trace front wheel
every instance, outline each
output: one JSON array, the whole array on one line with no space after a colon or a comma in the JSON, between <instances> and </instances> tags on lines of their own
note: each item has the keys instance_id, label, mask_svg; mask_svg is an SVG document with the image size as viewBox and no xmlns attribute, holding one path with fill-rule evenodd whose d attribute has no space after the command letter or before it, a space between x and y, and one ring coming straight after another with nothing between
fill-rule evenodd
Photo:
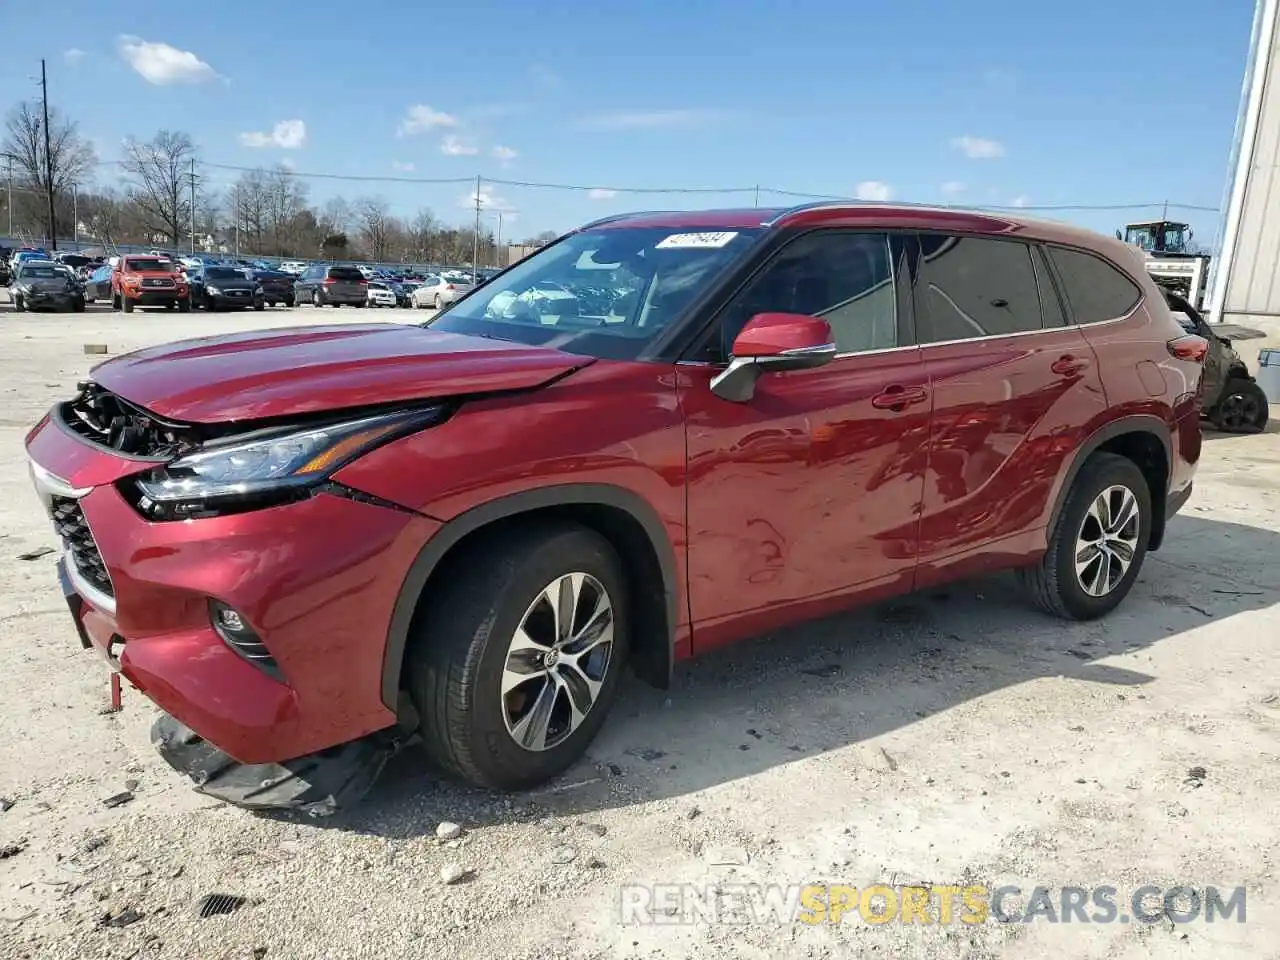
<instances>
[{"instance_id":1,"label":"front wheel","mask_svg":"<svg viewBox=\"0 0 1280 960\"><path fill-rule=\"evenodd\" d=\"M406 685L420 717L424 749L437 766L475 785L505 790L533 787L562 772L580 758L601 727L614 700L628 649L628 598L622 565L609 542L592 530L569 523L549 523L487 537L467 547L440 584L430 585L428 604L411 638Z\"/></svg>"},{"instance_id":2,"label":"front wheel","mask_svg":"<svg viewBox=\"0 0 1280 960\"><path fill-rule=\"evenodd\" d=\"M1017 571L1020 582L1035 603L1049 613L1067 620L1089 620L1104 616L1120 604L1132 588L1143 563L1152 528L1152 492L1143 473L1133 461L1119 455L1101 452L1092 454L1078 472L1051 532L1047 552L1037 565Z\"/></svg>"},{"instance_id":3,"label":"front wheel","mask_svg":"<svg viewBox=\"0 0 1280 960\"><path fill-rule=\"evenodd\" d=\"M265 302L261 300L256 300L253 305L253 309L258 312L261 312L265 310Z\"/></svg>"},{"instance_id":4,"label":"front wheel","mask_svg":"<svg viewBox=\"0 0 1280 960\"><path fill-rule=\"evenodd\" d=\"M134 312L135 306L134 301L126 295L122 295L121 300L122 304L122 308L125 313L130 313Z\"/></svg>"},{"instance_id":5,"label":"front wheel","mask_svg":"<svg viewBox=\"0 0 1280 960\"><path fill-rule=\"evenodd\" d=\"M190 312L192 305L191 298L187 297L178 300L178 308L179 312L186 313Z\"/></svg>"},{"instance_id":6,"label":"front wheel","mask_svg":"<svg viewBox=\"0 0 1280 960\"><path fill-rule=\"evenodd\" d=\"M73 301L72 308L73 312L85 312L86 308L86 300L82 297L78 297Z\"/></svg>"},{"instance_id":7,"label":"front wheel","mask_svg":"<svg viewBox=\"0 0 1280 960\"><path fill-rule=\"evenodd\" d=\"M26 309L26 304L23 296L19 294L15 294L13 300L16 313L17 312L24 312Z\"/></svg>"},{"instance_id":8,"label":"front wheel","mask_svg":"<svg viewBox=\"0 0 1280 960\"><path fill-rule=\"evenodd\" d=\"M1214 427L1224 432L1243 433L1261 432L1267 425L1269 418L1269 400L1260 386L1255 381L1236 378L1228 382L1220 400L1210 415L1210 420Z\"/></svg>"}]
</instances>

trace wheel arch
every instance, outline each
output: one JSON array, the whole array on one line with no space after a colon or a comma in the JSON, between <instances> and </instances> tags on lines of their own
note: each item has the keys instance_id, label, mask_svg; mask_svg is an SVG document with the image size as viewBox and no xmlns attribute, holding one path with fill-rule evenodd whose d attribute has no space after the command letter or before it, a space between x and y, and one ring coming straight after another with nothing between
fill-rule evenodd
<instances>
[{"instance_id":1,"label":"wheel arch","mask_svg":"<svg viewBox=\"0 0 1280 960\"><path fill-rule=\"evenodd\" d=\"M419 551L403 581L393 609L383 657L381 695L388 708L399 713L404 661L415 618L427 596L431 578L448 571L450 558L458 556L462 547L479 535L492 534L509 523L556 518L583 524L606 537L620 554L632 593L631 625L633 630L632 661L636 674L659 689L668 687L673 663L679 592L675 550L657 511L642 497L627 489L605 484L559 484L504 496L471 509L446 522Z\"/></svg>"},{"instance_id":2,"label":"wheel arch","mask_svg":"<svg viewBox=\"0 0 1280 960\"><path fill-rule=\"evenodd\" d=\"M1150 489L1153 512L1153 526L1147 549L1153 551L1159 548L1163 539L1167 517L1166 509L1173 458L1173 441L1169 425L1159 417L1151 415L1130 415L1107 423L1095 430L1077 450L1066 470L1057 492L1047 529L1053 531L1076 478L1084 464L1095 452L1104 451L1118 454L1132 460L1142 471Z\"/></svg>"}]
</instances>

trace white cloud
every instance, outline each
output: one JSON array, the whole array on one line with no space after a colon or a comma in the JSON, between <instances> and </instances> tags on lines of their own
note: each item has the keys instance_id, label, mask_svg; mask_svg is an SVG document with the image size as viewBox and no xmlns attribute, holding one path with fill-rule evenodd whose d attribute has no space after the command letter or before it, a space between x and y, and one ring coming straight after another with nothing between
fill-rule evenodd
<instances>
[{"instance_id":1,"label":"white cloud","mask_svg":"<svg viewBox=\"0 0 1280 960\"><path fill-rule=\"evenodd\" d=\"M415 166L413 162L393 161L392 166L395 171L408 173L415 171Z\"/></svg>"},{"instance_id":2,"label":"white cloud","mask_svg":"<svg viewBox=\"0 0 1280 960\"><path fill-rule=\"evenodd\" d=\"M512 148L502 145L495 145L491 152L493 157L497 159L503 166L507 166L518 156L518 152Z\"/></svg>"},{"instance_id":3,"label":"white cloud","mask_svg":"<svg viewBox=\"0 0 1280 960\"><path fill-rule=\"evenodd\" d=\"M964 193L968 186L962 182L953 180L945 182L941 185L941 191L944 196L953 197L958 195Z\"/></svg>"},{"instance_id":4,"label":"white cloud","mask_svg":"<svg viewBox=\"0 0 1280 960\"><path fill-rule=\"evenodd\" d=\"M1020 195L1013 198L1011 205L1015 207L1024 207L1028 206L1030 202L1030 198L1025 195Z\"/></svg>"},{"instance_id":5,"label":"white cloud","mask_svg":"<svg viewBox=\"0 0 1280 960\"><path fill-rule=\"evenodd\" d=\"M718 119L723 115L717 111L702 109L682 108L684 109L628 110L609 111L584 118L580 124L590 129L607 130L649 129L679 127L685 127Z\"/></svg>"},{"instance_id":6,"label":"white cloud","mask_svg":"<svg viewBox=\"0 0 1280 960\"><path fill-rule=\"evenodd\" d=\"M498 212L503 213L505 219L516 212L516 208L510 205L507 200L493 192L490 188L482 187L478 194L481 211ZM474 210L477 204L477 192L474 190L458 198L458 207Z\"/></svg>"},{"instance_id":7,"label":"white cloud","mask_svg":"<svg viewBox=\"0 0 1280 960\"><path fill-rule=\"evenodd\" d=\"M597 200L605 200L617 197L617 191L609 188L593 188L588 191L588 199Z\"/></svg>"},{"instance_id":8,"label":"white cloud","mask_svg":"<svg viewBox=\"0 0 1280 960\"><path fill-rule=\"evenodd\" d=\"M427 105L420 104L409 107L406 116L401 122L398 129L397 135L401 137L420 134L436 128L452 128L458 125L457 119L452 115L438 111Z\"/></svg>"},{"instance_id":9,"label":"white cloud","mask_svg":"<svg viewBox=\"0 0 1280 960\"><path fill-rule=\"evenodd\" d=\"M445 136L440 145L440 152L448 156L475 156L479 151L477 147L463 141L455 135L450 134Z\"/></svg>"},{"instance_id":10,"label":"white cloud","mask_svg":"<svg viewBox=\"0 0 1280 960\"><path fill-rule=\"evenodd\" d=\"M862 181L855 187L855 195L859 200L870 201L888 201L892 196L892 189L888 184L878 181Z\"/></svg>"},{"instance_id":11,"label":"white cloud","mask_svg":"<svg viewBox=\"0 0 1280 960\"><path fill-rule=\"evenodd\" d=\"M971 159L991 159L1005 156L1005 146L1001 142L991 139L968 135L952 138L951 145Z\"/></svg>"},{"instance_id":12,"label":"white cloud","mask_svg":"<svg viewBox=\"0 0 1280 960\"><path fill-rule=\"evenodd\" d=\"M217 72L193 52L179 49L164 43L145 41L137 37L125 35L119 38L119 52L132 68L147 81L155 85L197 84L219 79Z\"/></svg>"},{"instance_id":13,"label":"white cloud","mask_svg":"<svg viewBox=\"0 0 1280 960\"><path fill-rule=\"evenodd\" d=\"M297 167L296 163L290 158L284 158L278 163L279 168L287 172L292 172L296 171Z\"/></svg>"},{"instance_id":14,"label":"white cloud","mask_svg":"<svg viewBox=\"0 0 1280 960\"><path fill-rule=\"evenodd\" d=\"M305 122L299 119L278 121L270 132L248 132L239 134L239 139L242 145L255 148L276 147L283 149L297 149L305 145L307 134Z\"/></svg>"},{"instance_id":15,"label":"white cloud","mask_svg":"<svg viewBox=\"0 0 1280 960\"><path fill-rule=\"evenodd\" d=\"M66 49L63 53L63 57L65 62L70 65L76 65L86 57L86 52L78 48L73 48Z\"/></svg>"}]
</instances>

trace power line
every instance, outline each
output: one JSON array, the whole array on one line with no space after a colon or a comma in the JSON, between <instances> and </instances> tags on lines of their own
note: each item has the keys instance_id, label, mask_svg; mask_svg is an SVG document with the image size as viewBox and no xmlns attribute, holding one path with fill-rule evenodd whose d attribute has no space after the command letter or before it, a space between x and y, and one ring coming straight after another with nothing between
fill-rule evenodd
<instances>
[{"instance_id":1,"label":"power line","mask_svg":"<svg viewBox=\"0 0 1280 960\"><path fill-rule=\"evenodd\" d=\"M651 196L666 195L766 195L804 201L868 202L851 195L804 192L762 185L717 187L691 186L640 187L534 181L478 176L441 178L327 173L199 161L198 165L209 169L243 173L278 172L291 177L353 183L421 185L469 185L473 187L478 183L498 186L613 195ZM1178 210L1215 214L1220 212L1218 207L1166 200L1152 201L1135 200L1126 202L1037 204L972 204L934 203L927 205L936 207L1015 212L1100 212L1151 209ZM98 166L120 166L123 160L100 160ZM15 185L14 191L24 192L22 187Z\"/></svg>"}]
</instances>

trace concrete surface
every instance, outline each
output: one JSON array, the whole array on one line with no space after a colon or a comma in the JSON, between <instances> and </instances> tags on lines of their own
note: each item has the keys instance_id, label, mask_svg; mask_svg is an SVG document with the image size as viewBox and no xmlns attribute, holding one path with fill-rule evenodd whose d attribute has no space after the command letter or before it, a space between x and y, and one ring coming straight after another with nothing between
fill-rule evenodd
<instances>
[{"instance_id":1,"label":"concrete surface","mask_svg":"<svg viewBox=\"0 0 1280 960\"><path fill-rule=\"evenodd\" d=\"M82 345L105 342L113 355L142 344L218 330L357 319L349 310L304 309L243 315L19 315L0 309L0 744L0 794L14 805L0 816L0 950L0 958L521 958L1044 958L1231 958L1280 956L1275 799L1280 792L1280 614L1280 436L1207 437L1195 495L1123 608L1103 623L1065 625L1028 609L1005 576L967 583L753 641L682 669L666 695L631 681L587 760L547 789L511 797L440 782L412 753L399 758L361 810L335 821L257 816L201 799L154 754L147 737L152 711L141 696L126 689L124 713L107 715L107 677L97 657L79 648L54 581L54 555L18 559L56 542L29 486L22 450L23 432L95 362ZM1047 886L1116 886L1120 905L1139 886L1246 887L1247 922L897 924L710 923L659 911L648 926L621 923L624 883L718 883L723 898L750 881ZM248 898L235 913L200 920L195 903L210 892ZM462 825L459 839L436 839L442 820ZM363 312L358 319L419 319L422 314ZM129 788L135 799L112 809L101 801ZM440 872L471 872L446 886Z\"/></svg>"}]
</instances>

